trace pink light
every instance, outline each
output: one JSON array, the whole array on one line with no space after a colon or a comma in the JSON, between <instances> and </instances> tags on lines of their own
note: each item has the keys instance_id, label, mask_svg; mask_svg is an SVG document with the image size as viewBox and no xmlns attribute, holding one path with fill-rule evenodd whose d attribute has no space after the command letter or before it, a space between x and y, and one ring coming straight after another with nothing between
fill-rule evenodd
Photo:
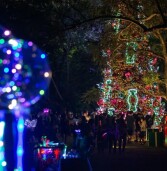
<instances>
[{"instance_id":1,"label":"pink light","mask_svg":"<svg viewBox=\"0 0 167 171\"><path fill-rule=\"evenodd\" d=\"M12 73L16 73L16 69L12 69Z\"/></svg>"},{"instance_id":2,"label":"pink light","mask_svg":"<svg viewBox=\"0 0 167 171\"><path fill-rule=\"evenodd\" d=\"M25 103L25 98L19 98L19 102L23 103L24 101Z\"/></svg>"},{"instance_id":3,"label":"pink light","mask_svg":"<svg viewBox=\"0 0 167 171\"><path fill-rule=\"evenodd\" d=\"M9 30L5 30L4 34L5 36L9 36L11 32Z\"/></svg>"},{"instance_id":4,"label":"pink light","mask_svg":"<svg viewBox=\"0 0 167 171\"><path fill-rule=\"evenodd\" d=\"M30 40L28 43L28 46L32 46L33 44Z\"/></svg>"},{"instance_id":5,"label":"pink light","mask_svg":"<svg viewBox=\"0 0 167 171\"><path fill-rule=\"evenodd\" d=\"M7 50L6 52L9 56L11 54L11 50Z\"/></svg>"},{"instance_id":6,"label":"pink light","mask_svg":"<svg viewBox=\"0 0 167 171\"><path fill-rule=\"evenodd\" d=\"M4 59L3 62L3 64L8 64L9 63L8 60Z\"/></svg>"},{"instance_id":7,"label":"pink light","mask_svg":"<svg viewBox=\"0 0 167 171\"><path fill-rule=\"evenodd\" d=\"M48 113L49 111L50 110L46 108L42 111L45 113Z\"/></svg>"},{"instance_id":8,"label":"pink light","mask_svg":"<svg viewBox=\"0 0 167 171\"><path fill-rule=\"evenodd\" d=\"M110 57L111 53L111 50L109 49L108 48L107 53Z\"/></svg>"},{"instance_id":9,"label":"pink light","mask_svg":"<svg viewBox=\"0 0 167 171\"><path fill-rule=\"evenodd\" d=\"M128 78L132 75L130 74L132 73L128 72L126 73L125 74L126 78Z\"/></svg>"},{"instance_id":10,"label":"pink light","mask_svg":"<svg viewBox=\"0 0 167 171\"><path fill-rule=\"evenodd\" d=\"M17 112L16 110L15 115L17 118L20 116L20 112L18 111Z\"/></svg>"}]
</instances>

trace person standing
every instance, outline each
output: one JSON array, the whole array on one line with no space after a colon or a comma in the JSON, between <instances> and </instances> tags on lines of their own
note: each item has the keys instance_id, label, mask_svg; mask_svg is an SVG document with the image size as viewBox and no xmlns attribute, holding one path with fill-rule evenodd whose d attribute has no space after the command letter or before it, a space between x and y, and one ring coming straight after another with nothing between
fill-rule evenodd
<instances>
[{"instance_id":1,"label":"person standing","mask_svg":"<svg viewBox=\"0 0 167 171\"><path fill-rule=\"evenodd\" d=\"M135 115L134 113L135 125L135 142L138 142L139 141L140 127L139 122L140 124L140 113L136 113Z\"/></svg>"},{"instance_id":2,"label":"person standing","mask_svg":"<svg viewBox=\"0 0 167 171\"><path fill-rule=\"evenodd\" d=\"M140 133L139 138L140 136L140 142L141 144L145 144L145 142L146 130L147 126L146 121L144 117L142 117L139 123L140 127L140 131L141 129Z\"/></svg>"},{"instance_id":3,"label":"person standing","mask_svg":"<svg viewBox=\"0 0 167 171\"><path fill-rule=\"evenodd\" d=\"M126 122L124 118L124 114L121 114L120 112L119 117L116 122L116 127L118 134L118 141L119 151L120 153L125 151L126 144L127 138L127 126Z\"/></svg>"},{"instance_id":4,"label":"person standing","mask_svg":"<svg viewBox=\"0 0 167 171\"><path fill-rule=\"evenodd\" d=\"M107 140L108 152L110 153L112 150L112 148L115 153L116 149L117 140L116 135L116 121L114 116L108 116L107 119L107 131L106 129L107 133Z\"/></svg>"},{"instance_id":5,"label":"person standing","mask_svg":"<svg viewBox=\"0 0 167 171\"><path fill-rule=\"evenodd\" d=\"M133 111L128 111L126 116L127 126L127 132L128 136L127 134L128 138L127 141L130 142L132 141L132 138L134 134L135 126L135 120L133 115Z\"/></svg>"}]
</instances>

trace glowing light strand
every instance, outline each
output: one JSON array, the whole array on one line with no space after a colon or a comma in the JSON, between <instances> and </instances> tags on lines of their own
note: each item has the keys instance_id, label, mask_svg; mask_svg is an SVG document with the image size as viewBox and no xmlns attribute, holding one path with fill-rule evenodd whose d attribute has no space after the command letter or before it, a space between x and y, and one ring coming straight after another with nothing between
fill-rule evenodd
<instances>
[{"instance_id":1,"label":"glowing light strand","mask_svg":"<svg viewBox=\"0 0 167 171\"><path fill-rule=\"evenodd\" d=\"M137 93L137 89L129 89L128 92L127 102L128 104L128 110L131 111L136 112L137 111L138 99Z\"/></svg>"},{"instance_id":2,"label":"glowing light strand","mask_svg":"<svg viewBox=\"0 0 167 171\"><path fill-rule=\"evenodd\" d=\"M4 116L4 111L0 111L0 170L5 171L6 171L6 166L7 164L5 160L4 147L4 131L5 127Z\"/></svg>"}]
</instances>

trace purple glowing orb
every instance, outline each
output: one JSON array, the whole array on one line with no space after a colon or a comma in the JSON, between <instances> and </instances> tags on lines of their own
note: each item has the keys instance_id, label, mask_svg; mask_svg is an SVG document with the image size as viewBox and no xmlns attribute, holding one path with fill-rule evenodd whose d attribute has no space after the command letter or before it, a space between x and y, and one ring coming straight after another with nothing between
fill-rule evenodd
<instances>
[{"instance_id":1,"label":"purple glowing orb","mask_svg":"<svg viewBox=\"0 0 167 171\"><path fill-rule=\"evenodd\" d=\"M9 30L5 30L4 28L0 27L0 100L1 106L4 106L10 109L14 109L20 106L28 107L33 104L34 104L39 100L42 95L44 95L49 85L51 78L51 73L46 54L42 51L32 42L14 38Z\"/></svg>"}]
</instances>

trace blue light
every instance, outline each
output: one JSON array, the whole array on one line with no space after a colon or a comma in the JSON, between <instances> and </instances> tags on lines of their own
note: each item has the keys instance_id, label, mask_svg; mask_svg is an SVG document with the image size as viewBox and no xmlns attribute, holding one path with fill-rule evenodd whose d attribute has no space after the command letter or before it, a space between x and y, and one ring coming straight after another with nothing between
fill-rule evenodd
<instances>
[{"instance_id":1,"label":"blue light","mask_svg":"<svg viewBox=\"0 0 167 171\"><path fill-rule=\"evenodd\" d=\"M45 54L41 54L41 58L43 59L47 56Z\"/></svg>"},{"instance_id":2,"label":"blue light","mask_svg":"<svg viewBox=\"0 0 167 171\"><path fill-rule=\"evenodd\" d=\"M1 121L0 124L0 140L2 140L4 133L5 122L3 121Z\"/></svg>"},{"instance_id":3,"label":"blue light","mask_svg":"<svg viewBox=\"0 0 167 171\"><path fill-rule=\"evenodd\" d=\"M19 169L15 169L14 171L23 171L23 169L21 168L17 168Z\"/></svg>"},{"instance_id":4,"label":"blue light","mask_svg":"<svg viewBox=\"0 0 167 171\"><path fill-rule=\"evenodd\" d=\"M20 54L17 52L13 55L15 55L15 57L19 57Z\"/></svg>"},{"instance_id":5,"label":"blue light","mask_svg":"<svg viewBox=\"0 0 167 171\"><path fill-rule=\"evenodd\" d=\"M24 125L22 125L22 123L18 125L18 131L21 132L23 131Z\"/></svg>"},{"instance_id":6,"label":"blue light","mask_svg":"<svg viewBox=\"0 0 167 171\"><path fill-rule=\"evenodd\" d=\"M4 159L4 147L2 148L1 146L0 151L0 163L2 163L2 162ZM1 169L1 165L0 166L0 171Z\"/></svg>"},{"instance_id":7,"label":"blue light","mask_svg":"<svg viewBox=\"0 0 167 171\"><path fill-rule=\"evenodd\" d=\"M19 132L23 132L24 126L24 121L22 117L21 119L19 119L17 127Z\"/></svg>"},{"instance_id":8,"label":"blue light","mask_svg":"<svg viewBox=\"0 0 167 171\"><path fill-rule=\"evenodd\" d=\"M5 158L4 151L4 146L3 137L4 133L5 123L6 122L2 121L0 123L0 171L2 170L3 171L5 166L6 166ZM2 115L1 118L2 116L1 120L2 119L4 114L3 111L0 111L0 114Z\"/></svg>"},{"instance_id":9,"label":"blue light","mask_svg":"<svg viewBox=\"0 0 167 171\"><path fill-rule=\"evenodd\" d=\"M24 152L23 147L23 138L24 124L24 120L22 116L21 118L19 118L17 125L18 132L18 136L17 149L17 169L18 171L22 171L23 170L22 167L22 157Z\"/></svg>"},{"instance_id":10,"label":"blue light","mask_svg":"<svg viewBox=\"0 0 167 171\"><path fill-rule=\"evenodd\" d=\"M18 48L21 48L22 47L22 43L19 42L18 44Z\"/></svg>"},{"instance_id":11,"label":"blue light","mask_svg":"<svg viewBox=\"0 0 167 171\"><path fill-rule=\"evenodd\" d=\"M0 126L2 121L3 125L4 124L5 127L5 123L4 121L5 117L4 119L5 113L5 111L1 110L0 111ZM0 130L4 127L1 126L0 129Z\"/></svg>"},{"instance_id":12,"label":"blue light","mask_svg":"<svg viewBox=\"0 0 167 171\"><path fill-rule=\"evenodd\" d=\"M14 81L10 81L9 85L12 86L16 85L15 84L15 82Z\"/></svg>"},{"instance_id":13,"label":"blue light","mask_svg":"<svg viewBox=\"0 0 167 171\"><path fill-rule=\"evenodd\" d=\"M7 99L13 99L14 97L14 95L12 94L8 94L7 97Z\"/></svg>"},{"instance_id":14,"label":"blue light","mask_svg":"<svg viewBox=\"0 0 167 171\"><path fill-rule=\"evenodd\" d=\"M23 154L23 149L20 145L17 149L17 156L22 156Z\"/></svg>"},{"instance_id":15,"label":"blue light","mask_svg":"<svg viewBox=\"0 0 167 171\"><path fill-rule=\"evenodd\" d=\"M9 72L9 68L4 68L4 72L7 73Z\"/></svg>"},{"instance_id":16,"label":"blue light","mask_svg":"<svg viewBox=\"0 0 167 171\"><path fill-rule=\"evenodd\" d=\"M3 48L2 52L3 51L5 54L7 50L7 49L8 48Z\"/></svg>"},{"instance_id":17,"label":"blue light","mask_svg":"<svg viewBox=\"0 0 167 171\"><path fill-rule=\"evenodd\" d=\"M17 46L12 46L13 51L14 50L17 50Z\"/></svg>"}]
</instances>

